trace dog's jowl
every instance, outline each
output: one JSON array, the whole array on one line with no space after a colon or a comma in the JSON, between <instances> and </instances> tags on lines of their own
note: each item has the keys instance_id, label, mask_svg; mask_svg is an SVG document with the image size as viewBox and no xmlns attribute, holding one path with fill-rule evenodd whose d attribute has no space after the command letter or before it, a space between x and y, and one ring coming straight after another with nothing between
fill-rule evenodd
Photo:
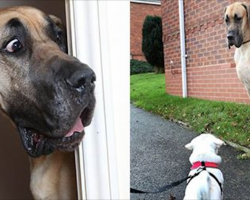
<instances>
[{"instance_id":1,"label":"dog's jowl","mask_svg":"<svg viewBox=\"0 0 250 200\"><path fill-rule=\"evenodd\" d=\"M66 179L74 173L74 164L68 163L74 163L72 153L65 152L71 152L77 148L84 135L84 127L89 125L91 121L95 104L94 91L96 77L92 69L75 58L67 54L66 38L65 31L60 19L54 16L45 14L37 9L29 7L16 7L0 10L0 67L1 71L0 76L0 101L1 109L13 122L17 128L24 148L31 157L38 157L31 160L32 167L31 186L34 197L38 199L68 199L75 198L75 190L74 195L70 194L70 189L75 185L70 181ZM61 185L69 191L60 191ZM55 179L52 181L49 180L50 177ZM67 186L67 180L71 185Z\"/></svg>"}]
</instances>

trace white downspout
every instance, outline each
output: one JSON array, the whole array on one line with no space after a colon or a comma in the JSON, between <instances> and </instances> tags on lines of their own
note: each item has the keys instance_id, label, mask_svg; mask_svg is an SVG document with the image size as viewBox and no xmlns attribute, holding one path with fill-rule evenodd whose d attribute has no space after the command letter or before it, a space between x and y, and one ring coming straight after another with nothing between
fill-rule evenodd
<instances>
[{"instance_id":1,"label":"white downspout","mask_svg":"<svg viewBox=\"0 0 250 200\"><path fill-rule=\"evenodd\" d=\"M179 18L180 32L180 36L181 52L181 56L182 74L182 90L183 98L186 98L187 96L187 84L186 67L186 58L187 56L185 50L185 32L184 15L183 1L185 0L179 0Z\"/></svg>"}]
</instances>

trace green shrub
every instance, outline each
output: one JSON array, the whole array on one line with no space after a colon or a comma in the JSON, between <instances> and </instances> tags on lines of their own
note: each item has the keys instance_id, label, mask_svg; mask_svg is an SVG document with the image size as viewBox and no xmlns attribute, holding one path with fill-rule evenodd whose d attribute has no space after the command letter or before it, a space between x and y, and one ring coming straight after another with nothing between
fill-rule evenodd
<instances>
[{"instance_id":1,"label":"green shrub","mask_svg":"<svg viewBox=\"0 0 250 200\"><path fill-rule=\"evenodd\" d=\"M163 51L162 32L162 22L161 17L155 16L147 16L144 21L142 32L142 52L143 52L146 59L152 66L156 67L156 72L159 73L163 73L164 71L164 55Z\"/></svg>"},{"instance_id":2,"label":"green shrub","mask_svg":"<svg viewBox=\"0 0 250 200\"><path fill-rule=\"evenodd\" d=\"M154 71L153 66L148 63L149 62L143 61L142 61L131 59L130 62L130 73L131 75L136 74L147 73L152 72Z\"/></svg>"}]
</instances>

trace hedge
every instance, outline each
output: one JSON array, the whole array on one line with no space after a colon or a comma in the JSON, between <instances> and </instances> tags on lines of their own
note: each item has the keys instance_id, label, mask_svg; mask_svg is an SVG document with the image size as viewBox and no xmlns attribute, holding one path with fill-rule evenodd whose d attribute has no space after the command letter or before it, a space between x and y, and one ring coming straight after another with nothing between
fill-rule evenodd
<instances>
[{"instance_id":1,"label":"hedge","mask_svg":"<svg viewBox=\"0 0 250 200\"><path fill-rule=\"evenodd\" d=\"M154 70L153 66L148 63L149 62L143 61L142 61L131 59L130 62L130 75L137 74L147 73L154 72Z\"/></svg>"}]
</instances>

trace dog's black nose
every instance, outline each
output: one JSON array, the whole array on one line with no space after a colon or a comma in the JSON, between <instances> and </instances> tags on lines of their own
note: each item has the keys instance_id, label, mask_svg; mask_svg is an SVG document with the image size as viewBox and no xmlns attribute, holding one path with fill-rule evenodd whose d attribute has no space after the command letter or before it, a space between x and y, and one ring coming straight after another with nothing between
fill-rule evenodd
<instances>
[{"instance_id":1,"label":"dog's black nose","mask_svg":"<svg viewBox=\"0 0 250 200\"><path fill-rule=\"evenodd\" d=\"M87 67L83 67L85 68L79 68L72 73L69 78L66 79L67 84L73 88L79 90L77 91L81 91L84 89L88 88L92 89L94 86L94 82L96 81L96 77L94 72L91 68Z\"/></svg>"},{"instance_id":2,"label":"dog's black nose","mask_svg":"<svg viewBox=\"0 0 250 200\"><path fill-rule=\"evenodd\" d=\"M228 35L227 38L229 40L234 40L234 36L230 35Z\"/></svg>"},{"instance_id":3,"label":"dog's black nose","mask_svg":"<svg viewBox=\"0 0 250 200\"><path fill-rule=\"evenodd\" d=\"M229 40L234 40L234 32L230 31L229 33L228 31L227 38Z\"/></svg>"}]
</instances>

